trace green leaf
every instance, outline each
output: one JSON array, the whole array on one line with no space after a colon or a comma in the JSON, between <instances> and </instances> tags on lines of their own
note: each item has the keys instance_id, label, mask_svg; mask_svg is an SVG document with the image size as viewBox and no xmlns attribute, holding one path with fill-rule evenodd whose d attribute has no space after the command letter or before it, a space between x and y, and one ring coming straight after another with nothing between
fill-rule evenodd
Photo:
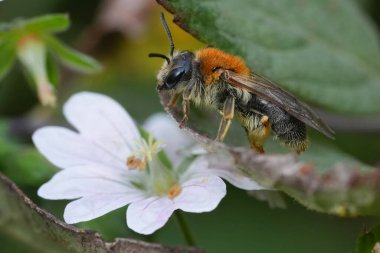
<instances>
[{"instance_id":1,"label":"green leaf","mask_svg":"<svg viewBox=\"0 0 380 253\"><path fill-rule=\"evenodd\" d=\"M70 23L69 19L67 14L49 14L51 15L46 15L38 17L23 21L24 22L23 27L30 32L59 32L64 31L69 27Z\"/></svg>"},{"instance_id":2,"label":"green leaf","mask_svg":"<svg viewBox=\"0 0 380 253\"><path fill-rule=\"evenodd\" d=\"M344 166L348 168L355 168L364 171L374 170L375 169L357 160L355 157L351 156L332 145L316 140L311 142L310 146L307 151L300 155L298 158L301 162L312 164L317 171L321 173L325 173L330 169L338 162Z\"/></svg>"},{"instance_id":3,"label":"green leaf","mask_svg":"<svg viewBox=\"0 0 380 253\"><path fill-rule=\"evenodd\" d=\"M366 253L379 252L377 251L373 251L373 249L375 246L375 244L380 242L380 227L375 227L368 231L367 231L360 236L357 241L356 248L354 253Z\"/></svg>"},{"instance_id":4,"label":"green leaf","mask_svg":"<svg viewBox=\"0 0 380 253\"><path fill-rule=\"evenodd\" d=\"M49 80L55 87L57 87L60 79L60 75L58 65L53 56L49 53L47 54L46 63L46 67Z\"/></svg>"},{"instance_id":5,"label":"green leaf","mask_svg":"<svg viewBox=\"0 0 380 253\"><path fill-rule=\"evenodd\" d=\"M1 162L3 166L5 174L10 177L19 184L23 185L34 186L38 186L47 181L53 174L57 172L57 169L41 156L41 155L35 148L29 147L23 147L19 146L14 151L14 153Z\"/></svg>"},{"instance_id":6,"label":"green leaf","mask_svg":"<svg viewBox=\"0 0 380 253\"><path fill-rule=\"evenodd\" d=\"M44 36L44 39L50 49L59 57L62 62L73 69L88 73L99 71L101 69L101 65L94 59L73 49L70 48L55 38L51 36Z\"/></svg>"},{"instance_id":7,"label":"green leaf","mask_svg":"<svg viewBox=\"0 0 380 253\"><path fill-rule=\"evenodd\" d=\"M185 0L158 1L176 15L176 22L204 42L229 52L243 57L251 69L266 76L300 97L316 105L336 111L348 113L369 114L380 113L379 101L380 97L380 41L374 26L362 12L355 1L333 0L315 0L311 1L285 0L281 1L273 0L254 0L250 1L242 0L233 1L227 0L211 0L205 1ZM177 44L177 48L182 48Z\"/></svg>"},{"instance_id":8,"label":"green leaf","mask_svg":"<svg viewBox=\"0 0 380 253\"><path fill-rule=\"evenodd\" d=\"M13 139L9 138L10 124L8 121L0 120L0 170L8 176L13 178L19 184L30 186L38 186L49 179L57 170L44 158L40 154L34 147L18 143Z\"/></svg>"},{"instance_id":9,"label":"green leaf","mask_svg":"<svg viewBox=\"0 0 380 253\"><path fill-rule=\"evenodd\" d=\"M0 80L6 75L13 64L14 60L15 60L16 50L16 46L14 41L5 37L0 40Z\"/></svg>"}]
</instances>

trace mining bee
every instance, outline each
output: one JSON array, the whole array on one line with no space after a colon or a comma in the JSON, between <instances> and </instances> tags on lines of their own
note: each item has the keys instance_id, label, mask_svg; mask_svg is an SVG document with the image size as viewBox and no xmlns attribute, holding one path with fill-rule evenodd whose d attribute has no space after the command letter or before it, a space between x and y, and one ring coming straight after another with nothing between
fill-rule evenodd
<instances>
[{"instance_id":1,"label":"mining bee","mask_svg":"<svg viewBox=\"0 0 380 253\"><path fill-rule=\"evenodd\" d=\"M266 138L272 133L275 138L298 153L305 151L308 146L306 124L333 139L334 133L309 106L299 100L294 96L266 78L251 71L242 59L210 46L199 50L194 53L190 51L180 51L174 52L174 43L164 16L161 12L161 19L170 43L170 52L169 56L157 53L152 53L148 56L166 59L157 77L158 82L157 87L159 92L166 91L172 96L168 106L175 106L178 99L182 95L183 121L179 124L182 128L188 119L190 102L191 100L196 106L216 109L222 116L216 140L223 142L232 120L235 116L246 131L251 148L260 153L264 153L263 144Z\"/></svg>"}]
</instances>

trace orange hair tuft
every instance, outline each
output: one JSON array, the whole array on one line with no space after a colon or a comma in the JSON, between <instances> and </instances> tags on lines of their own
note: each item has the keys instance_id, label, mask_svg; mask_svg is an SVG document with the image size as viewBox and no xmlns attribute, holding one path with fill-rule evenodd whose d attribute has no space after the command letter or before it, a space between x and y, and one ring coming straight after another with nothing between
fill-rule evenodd
<instances>
[{"instance_id":1,"label":"orange hair tuft","mask_svg":"<svg viewBox=\"0 0 380 253\"><path fill-rule=\"evenodd\" d=\"M232 55L215 48L210 48L206 48L199 50L196 54L197 58L200 63L200 68L205 80L206 85L210 85L216 80L218 80L220 73L214 71L219 68L232 71L244 75L249 75L250 71L243 60L238 57Z\"/></svg>"}]
</instances>

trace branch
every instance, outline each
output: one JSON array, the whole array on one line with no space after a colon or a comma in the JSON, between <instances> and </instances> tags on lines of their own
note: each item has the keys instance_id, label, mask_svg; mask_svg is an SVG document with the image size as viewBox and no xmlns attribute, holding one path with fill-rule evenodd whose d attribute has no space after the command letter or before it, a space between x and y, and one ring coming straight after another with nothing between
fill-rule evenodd
<instances>
[{"instance_id":1,"label":"branch","mask_svg":"<svg viewBox=\"0 0 380 253\"><path fill-rule=\"evenodd\" d=\"M360 171L353 162L351 167L341 161L335 161L332 167L322 171L316 170L312 162L302 162L298 160L298 156L292 154L284 155L260 155L248 148L238 147L232 147L220 142L216 142L206 136L201 134L194 127L184 126L184 130L202 144L211 152L215 152L230 155L234 158L236 166L242 168L255 180L266 187L281 190L297 200L302 204L313 210L335 214L342 216L371 215L380 215L380 170L372 168L372 170ZM182 114L178 108L171 108L167 106L170 99L163 91L160 95L161 102L167 112L179 123L182 121ZM314 159L323 159L323 157L317 157Z\"/></svg>"},{"instance_id":2,"label":"branch","mask_svg":"<svg viewBox=\"0 0 380 253\"><path fill-rule=\"evenodd\" d=\"M112 242L105 242L100 235L93 231L82 230L67 224L59 220L51 214L35 205L10 179L0 174L0 227L2 232L11 236L33 248L38 252L52 252L61 253L76 252L119 253L131 252L138 253L178 253L182 252L197 253L204 252L201 249L192 247L184 247L180 246L174 247L168 247L157 244L135 240L120 238Z\"/></svg>"}]
</instances>

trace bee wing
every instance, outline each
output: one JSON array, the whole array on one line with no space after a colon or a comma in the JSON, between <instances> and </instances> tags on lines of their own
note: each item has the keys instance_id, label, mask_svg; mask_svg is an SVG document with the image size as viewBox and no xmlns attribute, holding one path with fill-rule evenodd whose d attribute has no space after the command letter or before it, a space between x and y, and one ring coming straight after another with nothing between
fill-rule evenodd
<instances>
[{"instance_id":1,"label":"bee wing","mask_svg":"<svg viewBox=\"0 0 380 253\"><path fill-rule=\"evenodd\" d=\"M271 81L263 77L256 74L252 74L248 77L229 71L225 71L221 76L222 79L231 85L238 88L243 89L253 94L255 94L278 106L296 118L327 136L333 139L334 131L322 121L320 117L307 105L288 92L279 87Z\"/></svg>"}]
</instances>

